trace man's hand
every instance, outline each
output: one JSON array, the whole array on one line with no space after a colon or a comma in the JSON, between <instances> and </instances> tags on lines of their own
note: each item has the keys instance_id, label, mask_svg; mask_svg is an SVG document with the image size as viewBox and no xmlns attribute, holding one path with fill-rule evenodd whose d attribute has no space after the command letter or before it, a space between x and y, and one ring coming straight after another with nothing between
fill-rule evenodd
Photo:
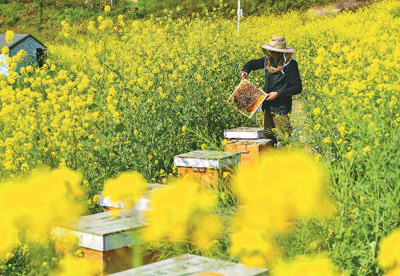
<instances>
[{"instance_id":1,"label":"man's hand","mask_svg":"<svg viewBox=\"0 0 400 276\"><path fill-rule=\"evenodd\" d=\"M268 101L272 101L278 97L278 93L276 92L271 92L267 94L266 100Z\"/></svg>"},{"instance_id":2,"label":"man's hand","mask_svg":"<svg viewBox=\"0 0 400 276\"><path fill-rule=\"evenodd\" d=\"M241 74L242 79L246 79L248 75L248 73L243 71L240 71L240 76Z\"/></svg>"}]
</instances>

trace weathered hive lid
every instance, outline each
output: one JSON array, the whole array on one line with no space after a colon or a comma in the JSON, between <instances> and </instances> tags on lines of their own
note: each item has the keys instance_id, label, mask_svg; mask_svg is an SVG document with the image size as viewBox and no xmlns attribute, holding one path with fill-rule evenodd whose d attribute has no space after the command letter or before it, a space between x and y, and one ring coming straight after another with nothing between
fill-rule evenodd
<instances>
[{"instance_id":1,"label":"weathered hive lid","mask_svg":"<svg viewBox=\"0 0 400 276\"><path fill-rule=\"evenodd\" d=\"M207 168L211 168L218 169L238 164L240 161L240 153L228 152L211 151L203 150L198 150L191 152L182 154L174 156L174 165L178 167L184 167Z\"/></svg>"},{"instance_id":2,"label":"weathered hive lid","mask_svg":"<svg viewBox=\"0 0 400 276\"><path fill-rule=\"evenodd\" d=\"M225 131L223 136L227 139L258 139L263 137L263 130L262 128L250 127L241 127L237 128L231 129Z\"/></svg>"},{"instance_id":3,"label":"weathered hive lid","mask_svg":"<svg viewBox=\"0 0 400 276\"><path fill-rule=\"evenodd\" d=\"M78 244L79 246L102 252L124 247L132 244L132 237L133 233L146 224L140 212L136 210L124 210L119 212L117 216L114 215L110 212L105 212L81 217L68 227L54 227L52 232L57 239L62 241L64 234L70 235L69 234L75 235L79 240Z\"/></svg>"},{"instance_id":4,"label":"weathered hive lid","mask_svg":"<svg viewBox=\"0 0 400 276\"><path fill-rule=\"evenodd\" d=\"M188 254L186 254L181 256L173 258L136 268L112 274L109 276L131 276L135 275L146 276L161 275L165 276L188 275L208 275L205 273L210 273L209 275L218 275L241 276L268 276L268 270L260 268L248 268L241 264L219 260Z\"/></svg>"}]
</instances>

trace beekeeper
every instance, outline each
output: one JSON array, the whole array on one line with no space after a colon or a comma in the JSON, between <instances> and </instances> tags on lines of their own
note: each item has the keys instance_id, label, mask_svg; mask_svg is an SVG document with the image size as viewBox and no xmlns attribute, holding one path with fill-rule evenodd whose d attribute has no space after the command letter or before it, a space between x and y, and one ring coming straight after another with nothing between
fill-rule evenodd
<instances>
[{"instance_id":1,"label":"beekeeper","mask_svg":"<svg viewBox=\"0 0 400 276\"><path fill-rule=\"evenodd\" d=\"M245 79L252 70L265 69L265 80L264 91L268 94L261 107L264 112L264 134L265 138L272 139L275 145L278 141L284 141L283 137L279 134L290 136L292 131L290 123L290 119L289 115L292 109L292 96L301 93L302 89L302 83L299 75L298 64L292 57L294 49L286 46L286 41L285 37L279 36L275 36L270 40L269 44L259 46L263 49L265 56L259 59L251 60L246 63L240 73L242 79ZM278 131L273 132L274 128Z\"/></svg>"}]
</instances>

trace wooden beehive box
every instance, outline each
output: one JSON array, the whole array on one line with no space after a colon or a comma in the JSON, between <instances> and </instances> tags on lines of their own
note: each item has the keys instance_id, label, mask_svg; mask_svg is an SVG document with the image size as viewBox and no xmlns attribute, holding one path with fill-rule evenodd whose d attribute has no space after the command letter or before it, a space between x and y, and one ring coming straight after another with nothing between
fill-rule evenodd
<instances>
[{"instance_id":1,"label":"wooden beehive box","mask_svg":"<svg viewBox=\"0 0 400 276\"><path fill-rule=\"evenodd\" d=\"M133 255L132 250L129 246L134 244L134 237L139 229L145 225L142 215L139 211L132 209L130 210L123 210L114 215L110 212L105 212L81 217L68 227L57 227L53 228L53 235L56 241L56 245L65 242L62 238L71 235L75 236L78 241L78 245L82 250L84 258L101 261L103 272L107 274L125 270L133 267ZM150 263L152 256L148 255L143 259L143 263Z\"/></svg>"},{"instance_id":2,"label":"wooden beehive box","mask_svg":"<svg viewBox=\"0 0 400 276\"><path fill-rule=\"evenodd\" d=\"M152 183L147 183L148 187L148 189L133 208L134 209L142 211L149 211L149 207L150 201L147 199L150 193L156 189L159 189L165 187L165 185L158 184ZM108 211L113 210L126 208L125 207L123 202L113 202L109 196L105 197L100 192L100 200L99 205L104 207L104 211Z\"/></svg>"},{"instance_id":3,"label":"wooden beehive box","mask_svg":"<svg viewBox=\"0 0 400 276\"><path fill-rule=\"evenodd\" d=\"M224 178L224 173L232 173L235 167L240 161L240 154L232 152L225 152L201 150L190 152L174 156L174 165L178 167L178 177L181 177L189 175L191 176L207 187L218 188L220 180Z\"/></svg>"},{"instance_id":4,"label":"wooden beehive box","mask_svg":"<svg viewBox=\"0 0 400 276\"><path fill-rule=\"evenodd\" d=\"M240 127L224 131L224 136L227 141L226 148L226 152L239 152L241 155L241 161L239 167L246 165L253 162L258 162L260 154L272 146L272 140L268 139L262 139L263 135L263 129L258 127Z\"/></svg>"},{"instance_id":5,"label":"wooden beehive box","mask_svg":"<svg viewBox=\"0 0 400 276\"><path fill-rule=\"evenodd\" d=\"M239 168L244 165L253 164L257 164L262 153L272 148L272 139L257 139L255 140L239 140L229 141L226 145L226 151L231 152L240 152L241 156L241 161L239 164Z\"/></svg>"},{"instance_id":6,"label":"wooden beehive box","mask_svg":"<svg viewBox=\"0 0 400 276\"><path fill-rule=\"evenodd\" d=\"M165 260L151 264L117 273L109 275L112 276L131 276L135 275L146 276L172 276L185 275L198 276L202 275L207 276L215 275L230 276L265 276L269 275L267 269L259 268L248 268L241 264L208 258L200 256L187 254L181 256Z\"/></svg>"}]
</instances>

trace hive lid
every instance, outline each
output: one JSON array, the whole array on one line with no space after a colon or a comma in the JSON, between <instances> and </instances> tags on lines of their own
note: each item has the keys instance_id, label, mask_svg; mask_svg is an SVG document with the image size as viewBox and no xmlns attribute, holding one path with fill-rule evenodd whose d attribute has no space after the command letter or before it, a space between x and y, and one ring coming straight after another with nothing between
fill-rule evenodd
<instances>
[{"instance_id":1,"label":"hive lid","mask_svg":"<svg viewBox=\"0 0 400 276\"><path fill-rule=\"evenodd\" d=\"M99 251L106 251L127 246L133 243L133 234L140 228L146 225L143 216L140 211L131 209L129 210L122 210L115 214L111 212L105 212L81 217L67 227L54 227L52 232L56 238L62 241L64 234L71 234L77 237L79 241L78 244L79 246Z\"/></svg>"},{"instance_id":2,"label":"hive lid","mask_svg":"<svg viewBox=\"0 0 400 276\"><path fill-rule=\"evenodd\" d=\"M244 115L250 119L256 111L261 105L267 96L267 94L261 89L247 80L243 79L236 88L234 92L230 96L227 101L227 103Z\"/></svg>"},{"instance_id":3,"label":"hive lid","mask_svg":"<svg viewBox=\"0 0 400 276\"><path fill-rule=\"evenodd\" d=\"M254 127L239 127L237 128L231 129L224 131L224 138L229 139L258 139L263 137L263 130L262 128Z\"/></svg>"},{"instance_id":4,"label":"hive lid","mask_svg":"<svg viewBox=\"0 0 400 276\"><path fill-rule=\"evenodd\" d=\"M200 275L218 275L241 276L268 276L268 270L260 268L248 268L241 264L219 260L188 254L186 254L181 256L146 265L143 266L112 274L109 276L129 276L133 275L148 276L166 276L189 275L193 276Z\"/></svg>"},{"instance_id":5,"label":"hive lid","mask_svg":"<svg viewBox=\"0 0 400 276\"><path fill-rule=\"evenodd\" d=\"M238 164L240 161L240 153L228 152L213 151L201 150L190 152L174 156L174 165L178 167L184 167L207 168L211 168L218 169Z\"/></svg>"}]
</instances>

